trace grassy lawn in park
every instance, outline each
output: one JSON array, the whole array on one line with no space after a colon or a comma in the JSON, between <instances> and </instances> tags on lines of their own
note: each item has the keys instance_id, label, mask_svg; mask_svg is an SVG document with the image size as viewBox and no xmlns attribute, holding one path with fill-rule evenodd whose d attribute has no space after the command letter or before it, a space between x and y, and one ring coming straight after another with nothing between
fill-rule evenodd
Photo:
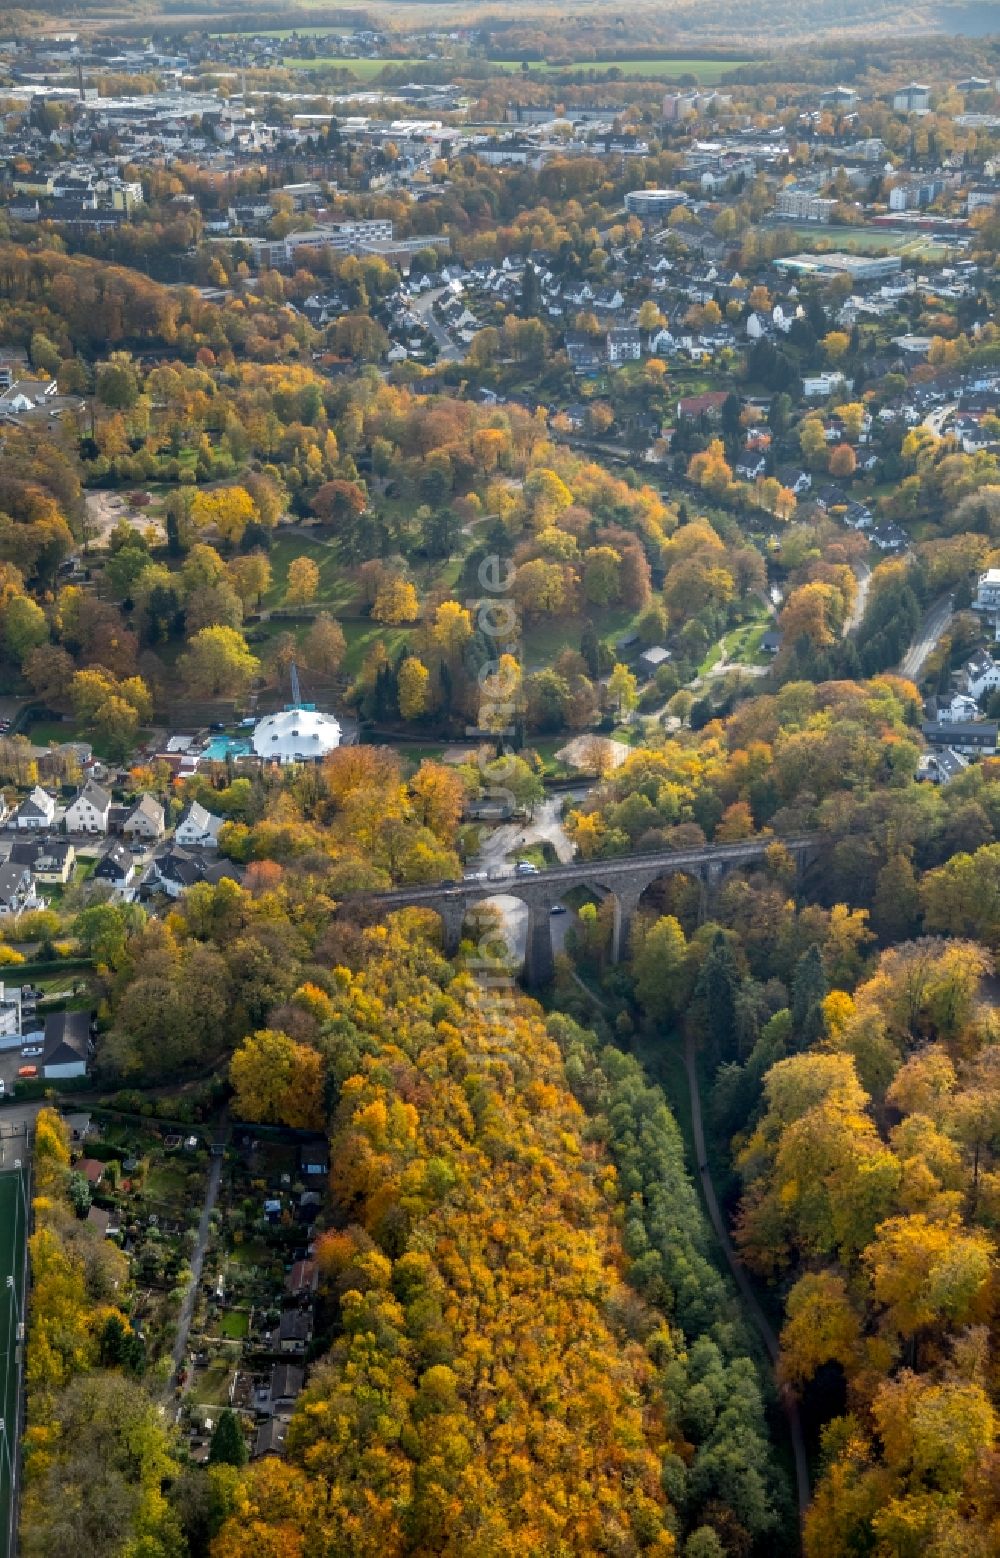
<instances>
[{"instance_id":1,"label":"grassy lawn in park","mask_svg":"<svg viewBox=\"0 0 1000 1558\"><path fill-rule=\"evenodd\" d=\"M732 662L746 665L761 666L771 663L772 658L761 647L761 642L765 633L768 629L768 621L766 617L761 620L743 625L727 635L726 644L727 655Z\"/></svg>"},{"instance_id":2,"label":"grassy lawn in park","mask_svg":"<svg viewBox=\"0 0 1000 1558\"><path fill-rule=\"evenodd\" d=\"M320 579L316 600L318 604L329 607L333 614L343 611L355 603L356 593L354 584L339 557L336 549L299 535L278 534L269 553L272 572L272 585L265 595L263 603L266 607L282 606L287 586L287 574L290 563L298 557L307 556L319 567Z\"/></svg>"},{"instance_id":3,"label":"grassy lawn in park","mask_svg":"<svg viewBox=\"0 0 1000 1558\"><path fill-rule=\"evenodd\" d=\"M567 647L579 650L583 619L575 616L569 618L542 618L523 625L522 659L527 669L532 670L549 668L561 650ZM602 608L587 606L585 620L592 624L599 638L607 639L613 648L615 640L632 630L641 614L629 606L617 606Z\"/></svg>"},{"instance_id":4,"label":"grassy lawn in park","mask_svg":"<svg viewBox=\"0 0 1000 1558\"><path fill-rule=\"evenodd\" d=\"M388 627L365 618L342 620L341 625L344 632L347 648L342 668L344 675L353 676L360 670L366 656L378 641L383 643L390 660L394 662L398 653L409 641L412 631L410 627Z\"/></svg>"},{"instance_id":5,"label":"grassy lawn in park","mask_svg":"<svg viewBox=\"0 0 1000 1558\"><path fill-rule=\"evenodd\" d=\"M88 725L76 723L72 721L44 720L27 726L21 731L33 745L44 748L51 744L62 744L74 741L89 743L98 757L113 757L112 753ZM140 728L136 736L136 744L140 745L152 738L152 730Z\"/></svg>"}]
</instances>

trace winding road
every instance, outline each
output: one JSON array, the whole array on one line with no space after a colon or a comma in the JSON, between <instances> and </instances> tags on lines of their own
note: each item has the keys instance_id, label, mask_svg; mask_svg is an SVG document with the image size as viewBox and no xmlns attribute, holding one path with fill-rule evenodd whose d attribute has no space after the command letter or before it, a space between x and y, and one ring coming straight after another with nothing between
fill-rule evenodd
<instances>
[{"instance_id":1,"label":"winding road","mask_svg":"<svg viewBox=\"0 0 1000 1558\"><path fill-rule=\"evenodd\" d=\"M778 1339L758 1301L744 1269L732 1245L718 1201L708 1164L696 1060L696 1049L692 1038L687 1036L684 1054L690 1097L693 1136L699 1176L710 1220L748 1315L762 1340L773 1365L776 1369L780 1350ZM800 1521L804 1518L811 1500L808 1465L797 1400L792 1392L779 1386L779 1394L788 1425L794 1460Z\"/></svg>"},{"instance_id":2,"label":"winding road","mask_svg":"<svg viewBox=\"0 0 1000 1558\"><path fill-rule=\"evenodd\" d=\"M899 674L913 681L918 679L928 658L950 625L953 615L953 598L948 594L932 604L926 613L908 650L899 667Z\"/></svg>"}]
</instances>

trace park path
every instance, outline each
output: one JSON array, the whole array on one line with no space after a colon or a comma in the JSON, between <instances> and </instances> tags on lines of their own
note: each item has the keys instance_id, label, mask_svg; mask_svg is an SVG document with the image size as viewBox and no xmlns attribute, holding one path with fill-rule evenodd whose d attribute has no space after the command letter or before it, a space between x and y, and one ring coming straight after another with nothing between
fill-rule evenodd
<instances>
[{"instance_id":1,"label":"park path","mask_svg":"<svg viewBox=\"0 0 1000 1558\"><path fill-rule=\"evenodd\" d=\"M172 1356L172 1364L167 1386L168 1393L174 1389L183 1366L211 1227L211 1216L218 1198L224 1160L221 1155L212 1157L204 1201L195 1246L191 1260L191 1279L180 1310ZM228 1142L228 1127L224 1119L219 1125L213 1145L224 1145Z\"/></svg>"},{"instance_id":2,"label":"park path","mask_svg":"<svg viewBox=\"0 0 1000 1558\"><path fill-rule=\"evenodd\" d=\"M780 1351L778 1339L758 1301L742 1264L733 1247L720 1209L707 1159L694 1040L690 1035L685 1040L684 1056L689 1088L694 1143L699 1175L706 1204L713 1227L748 1314L763 1342L772 1364L776 1368ZM788 1424L794 1459L800 1520L804 1518L810 1502L810 1492L808 1464L797 1401L791 1391L779 1387L781 1402Z\"/></svg>"}]
</instances>

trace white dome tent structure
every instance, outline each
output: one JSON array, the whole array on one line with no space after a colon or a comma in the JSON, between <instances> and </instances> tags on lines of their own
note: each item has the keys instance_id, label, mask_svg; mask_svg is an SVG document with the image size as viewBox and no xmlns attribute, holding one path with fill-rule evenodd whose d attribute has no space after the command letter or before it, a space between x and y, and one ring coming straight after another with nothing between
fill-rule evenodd
<instances>
[{"instance_id":1,"label":"white dome tent structure","mask_svg":"<svg viewBox=\"0 0 1000 1558\"><path fill-rule=\"evenodd\" d=\"M302 702L297 668L293 662L291 672L293 702L280 711L263 717L254 727L252 741L254 753L264 762L278 762L284 765L320 760L341 744L341 725L334 716L318 711L313 703Z\"/></svg>"}]
</instances>

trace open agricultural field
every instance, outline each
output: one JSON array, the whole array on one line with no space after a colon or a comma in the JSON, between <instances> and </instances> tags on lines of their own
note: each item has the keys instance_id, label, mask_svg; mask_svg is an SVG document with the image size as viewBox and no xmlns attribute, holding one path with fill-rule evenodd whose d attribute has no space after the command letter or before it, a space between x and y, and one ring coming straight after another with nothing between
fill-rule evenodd
<instances>
[{"instance_id":1,"label":"open agricultural field","mask_svg":"<svg viewBox=\"0 0 1000 1558\"><path fill-rule=\"evenodd\" d=\"M553 69L570 72L584 69L598 71L617 69L622 75L653 79L663 77L671 79L683 75L695 76L701 85L714 85L730 71L751 62L743 59L702 59L689 57L662 59L625 59L581 60L570 65L551 67L544 62L530 62L529 67L532 71ZM509 70L521 70L520 61L505 60L496 62Z\"/></svg>"},{"instance_id":2,"label":"open agricultural field","mask_svg":"<svg viewBox=\"0 0 1000 1558\"><path fill-rule=\"evenodd\" d=\"M681 59L583 60L567 65L551 66L545 61L527 61L527 69L533 73L569 74L579 70L602 72L615 69L622 75L650 79L674 79L684 76L694 76L701 85L714 85L721 81L727 73L749 62L737 59ZM290 54L283 59L286 66L296 69L339 67L350 70L359 80L373 80L386 69L418 65L426 62L418 59L372 59L335 56L303 58ZM494 68L508 72L521 72L524 67L519 60L489 61ZM460 75L463 61L455 60L456 74ZM274 32L267 36L291 36L291 32ZM307 35L310 29L298 29L299 36ZM316 33L326 34L327 29L312 29Z\"/></svg>"},{"instance_id":3,"label":"open agricultural field","mask_svg":"<svg viewBox=\"0 0 1000 1558\"><path fill-rule=\"evenodd\" d=\"M292 56L286 56L283 63L290 69L313 69L323 67L335 67L347 69L359 80L368 81L375 79L388 67L396 68L419 65L424 62L417 59L403 59L393 60L327 56L316 58L299 58Z\"/></svg>"}]
</instances>

